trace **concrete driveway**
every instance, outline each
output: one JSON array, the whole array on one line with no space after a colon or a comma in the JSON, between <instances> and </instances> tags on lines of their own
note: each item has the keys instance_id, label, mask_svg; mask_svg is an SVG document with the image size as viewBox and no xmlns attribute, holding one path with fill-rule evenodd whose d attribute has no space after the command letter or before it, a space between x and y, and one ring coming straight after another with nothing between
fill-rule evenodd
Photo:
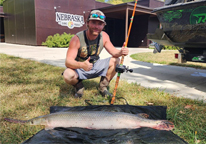
<instances>
[{"instance_id":1,"label":"concrete driveway","mask_svg":"<svg viewBox=\"0 0 206 144\"><path fill-rule=\"evenodd\" d=\"M124 65L128 66L135 71L132 73L125 73L121 74L121 79L125 79L129 82L139 83L142 86L152 88L158 88L165 91L177 96L188 98L201 100L206 101L206 70L202 70L198 69L182 67L148 63L144 62L136 61L130 58L130 56L126 56L124 59ZM65 59L67 48L50 48L39 46L29 46L12 44L4 43L0 43L0 53L4 53L10 55L17 56L23 58L29 59L57 66L64 67ZM151 52L154 50L142 48L130 48L130 52L129 55L136 53L147 52ZM105 58L110 56L104 49L100 56L101 58Z\"/></svg>"}]
</instances>

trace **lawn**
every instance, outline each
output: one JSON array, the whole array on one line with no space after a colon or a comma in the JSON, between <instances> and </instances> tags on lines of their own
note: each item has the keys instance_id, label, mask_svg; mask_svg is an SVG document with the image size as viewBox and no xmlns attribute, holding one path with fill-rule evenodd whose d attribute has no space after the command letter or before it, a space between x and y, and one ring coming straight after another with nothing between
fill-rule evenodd
<instances>
[{"instance_id":1,"label":"lawn","mask_svg":"<svg viewBox=\"0 0 206 144\"><path fill-rule=\"evenodd\" d=\"M171 65L181 66L188 67L198 68L202 69L206 69L206 63L189 62L189 61L186 63L177 63L177 61L179 60L175 59L174 54L179 52L176 50L162 50L161 53L158 53L154 54L151 52L142 53L132 54L131 57L136 60L145 62L154 63L164 64Z\"/></svg>"},{"instance_id":2,"label":"lawn","mask_svg":"<svg viewBox=\"0 0 206 144\"><path fill-rule=\"evenodd\" d=\"M99 82L99 78L83 81L86 88L83 99L74 99L73 97L74 90L72 86L68 86L63 80L61 73L65 70L62 68L16 57L0 54L0 98L1 102L0 117L0 143L4 144L7 143L21 143L35 134L43 128L42 126L34 126L10 123L3 120L7 117L18 119L30 119L42 115L48 114L50 106L86 106L85 99L91 99L93 105L110 105L108 98L102 98L96 88ZM125 97L130 105L137 105L145 106L151 103L156 106L167 106L167 119L171 121L175 124L175 129L171 130L180 137L189 143L206 143L205 134L206 136L206 104L201 101L190 100L190 99L179 98L164 92L157 89L148 89L134 83L129 84L126 81L120 80L116 96L121 96ZM115 84L115 80L112 80L110 84L110 92L113 92ZM125 100L118 100L114 103L120 105L125 104Z\"/></svg>"}]
</instances>

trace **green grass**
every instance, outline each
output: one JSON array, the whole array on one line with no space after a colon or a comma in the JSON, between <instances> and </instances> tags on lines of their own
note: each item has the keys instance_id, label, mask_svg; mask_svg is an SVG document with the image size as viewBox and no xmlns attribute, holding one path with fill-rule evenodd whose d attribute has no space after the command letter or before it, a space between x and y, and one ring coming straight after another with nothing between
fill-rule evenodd
<instances>
[{"instance_id":1,"label":"green grass","mask_svg":"<svg viewBox=\"0 0 206 144\"><path fill-rule=\"evenodd\" d=\"M3 121L6 117L18 119L30 119L42 115L48 114L50 106L86 106L85 99L91 99L93 105L110 105L108 98L102 98L96 88L100 79L98 78L82 81L86 87L83 99L74 99L73 96L74 91L72 86L68 86L63 80L61 74L64 70L64 68L57 67L21 58L0 54L0 98L1 104L0 115L0 143L4 144L17 143L21 143L35 134L43 128L42 126L35 126L16 124ZM206 143L205 134L206 136L206 104L201 101L190 100L190 99L179 98L164 92L157 89L148 89L134 83L129 84L126 81L120 80L116 96L125 97L130 105L141 105L145 106L149 103L152 103L156 106L167 106L167 119L175 123L175 128L173 132L189 143ZM110 91L113 92L115 84L115 80L112 80L110 84ZM117 100L115 104L125 104L124 100Z\"/></svg>"},{"instance_id":2,"label":"green grass","mask_svg":"<svg viewBox=\"0 0 206 144\"><path fill-rule=\"evenodd\" d=\"M185 63L180 63L176 62L179 60L175 59L174 54L179 52L176 50L163 50L161 53L153 54L153 52L149 52L143 53L132 54L131 57L136 60L145 62L154 63L164 64L171 65L182 66L186 67L190 67L202 69L206 69L206 63L189 62Z\"/></svg>"}]
</instances>

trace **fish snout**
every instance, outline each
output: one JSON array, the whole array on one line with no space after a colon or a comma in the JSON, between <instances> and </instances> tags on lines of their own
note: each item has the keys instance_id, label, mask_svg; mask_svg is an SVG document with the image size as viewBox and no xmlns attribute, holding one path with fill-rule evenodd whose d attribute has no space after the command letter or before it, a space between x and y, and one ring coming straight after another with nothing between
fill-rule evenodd
<instances>
[{"instance_id":1,"label":"fish snout","mask_svg":"<svg viewBox=\"0 0 206 144\"><path fill-rule=\"evenodd\" d=\"M159 130L167 130L168 131L173 129L174 128L174 124L172 122L165 120L161 120L163 121L158 121L156 126L152 128Z\"/></svg>"}]
</instances>

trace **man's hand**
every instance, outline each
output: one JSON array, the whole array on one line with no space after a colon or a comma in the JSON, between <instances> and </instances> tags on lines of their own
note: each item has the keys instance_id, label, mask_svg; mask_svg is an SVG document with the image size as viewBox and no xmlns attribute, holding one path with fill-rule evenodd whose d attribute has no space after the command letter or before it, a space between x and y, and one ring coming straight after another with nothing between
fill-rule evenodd
<instances>
[{"instance_id":1,"label":"man's hand","mask_svg":"<svg viewBox=\"0 0 206 144\"><path fill-rule=\"evenodd\" d=\"M121 49L121 54L125 56L128 55L129 51L130 50L126 47L125 46L125 41Z\"/></svg>"},{"instance_id":2,"label":"man's hand","mask_svg":"<svg viewBox=\"0 0 206 144\"><path fill-rule=\"evenodd\" d=\"M82 68L86 71L90 71L93 67L93 64L89 62L90 60L90 56L88 59L83 62L84 63L84 67Z\"/></svg>"}]
</instances>

